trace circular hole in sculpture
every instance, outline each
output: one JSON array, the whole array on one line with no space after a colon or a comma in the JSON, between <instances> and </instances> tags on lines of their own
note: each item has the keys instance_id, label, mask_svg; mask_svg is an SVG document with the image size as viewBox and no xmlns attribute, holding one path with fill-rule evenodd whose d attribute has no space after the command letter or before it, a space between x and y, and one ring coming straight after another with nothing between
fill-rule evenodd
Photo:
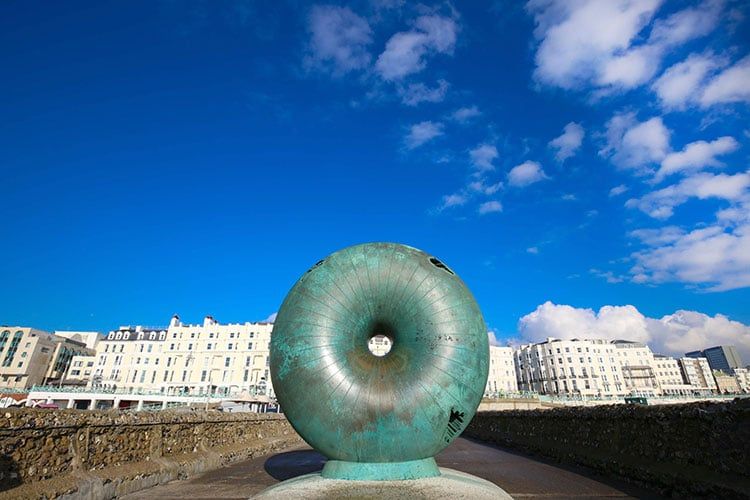
<instances>
[{"instance_id":1,"label":"circular hole in sculpture","mask_svg":"<svg viewBox=\"0 0 750 500\"><path fill-rule=\"evenodd\" d=\"M368 344L368 349L373 356L382 357L386 355L391 351L393 344L392 339L388 336L381 334L376 334L369 339Z\"/></svg>"}]
</instances>

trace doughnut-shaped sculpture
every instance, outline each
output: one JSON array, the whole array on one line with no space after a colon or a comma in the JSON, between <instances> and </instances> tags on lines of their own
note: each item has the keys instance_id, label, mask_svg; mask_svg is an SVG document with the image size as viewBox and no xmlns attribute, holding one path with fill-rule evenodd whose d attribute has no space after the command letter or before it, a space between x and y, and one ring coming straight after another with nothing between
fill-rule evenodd
<instances>
[{"instance_id":1,"label":"doughnut-shaped sculpture","mask_svg":"<svg viewBox=\"0 0 750 500\"><path fill-rule=\"evenodd\" d=\"M400 475L388 467L396 461L414 464L401 478L421 477L439 474L432 458L456 438L472 418L481 399L488 375L488 332L475 299L460 278L438 259L415 248L393 243L374 243L354 246L335 252L309 269L292 288L278 312L272 334L270 358L273 388L289 421L306 442L329 458L323 477L378 479ZM380 334L392 340L392 348L384 357L375 356L368 348L369 339ZM347 462L374 464L375 473L347 472Z\"/></svg>"}]
</instances>

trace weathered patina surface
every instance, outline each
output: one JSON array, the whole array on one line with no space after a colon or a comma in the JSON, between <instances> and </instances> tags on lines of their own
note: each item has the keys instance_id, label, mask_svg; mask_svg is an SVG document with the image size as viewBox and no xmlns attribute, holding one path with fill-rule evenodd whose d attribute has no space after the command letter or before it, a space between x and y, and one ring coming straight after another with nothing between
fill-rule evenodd
<instances>
[{"instance_id":1,"label":"weathered patina surface","mask_svg":"<svg viewBox=\"0 0 750 500\"><path fill-rule=\"evenodd\" d=\"M437 258L411 247L389 243L374 243L350 247L332 254L309 269L292 288L279 311L271 340L271 374L276 394L290 422L309 444L334 461L368 463L360 471L379 470L392 477L393 469L378 463L409 462L414 468L402 477L421 477L439 474L436 468L421 460L433 457L457 437L472 418L481 399L488 372L488 332L475 299L461 279ZM368 350L368 340L376 335L386 335L394 343L389 353L380 358ZM378 471L367 478L383 476ZM345 465L336 470L349 470Z\"/></svg>"}]
</instances>

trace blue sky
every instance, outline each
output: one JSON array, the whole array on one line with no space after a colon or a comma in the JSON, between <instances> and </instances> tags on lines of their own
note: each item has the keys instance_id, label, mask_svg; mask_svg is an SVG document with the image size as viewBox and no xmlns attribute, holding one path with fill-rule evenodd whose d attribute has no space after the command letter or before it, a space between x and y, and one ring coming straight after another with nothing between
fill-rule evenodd
<instances>
[{"instance_id":1,"label":"blue sky","mask_svg":"<svg viewBox=\"0 0 750 500\"><path fill-rule=\"evenodd\" d=\"M53 3L3 2L0 6L0 63L3 69L0 132L0 179L2 186L0 269L0 322L50 329L111 329L123 324L165 324L173 312L194 323L209 313L223 322L263 319L274 312L297 277L321 257L344 246L369 241L397 241L424 249L453 266L473 291L497 340L531 341L547 336L621 336L648 341L658 350L676 353L710 343L735 343L750 359L750 133L750 10L744 2L578 1L534 0L527 2L408 3L388 0L339 4L295 2L205 2Z\"/></svg>"}]
</instances>

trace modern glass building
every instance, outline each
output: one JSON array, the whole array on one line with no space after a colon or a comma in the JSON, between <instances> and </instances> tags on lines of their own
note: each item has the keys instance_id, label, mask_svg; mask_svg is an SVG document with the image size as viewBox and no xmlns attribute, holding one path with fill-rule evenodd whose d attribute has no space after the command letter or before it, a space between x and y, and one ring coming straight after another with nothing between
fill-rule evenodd
<instances>
[{"instance_id":1,"label":"modern glass building","mask_svg":"<svg viewBox=\"0 0 750 500\"><path fill-rule=\"evenodd\" d=\"M709 365L712 370L719 370L728 374L733 373L735 368L742 368L743 365L738 352L734 346L716 346L700 351L687 352L685 356L693 358L702 357L707 358Z\"/></svg>"}]
</instances>

